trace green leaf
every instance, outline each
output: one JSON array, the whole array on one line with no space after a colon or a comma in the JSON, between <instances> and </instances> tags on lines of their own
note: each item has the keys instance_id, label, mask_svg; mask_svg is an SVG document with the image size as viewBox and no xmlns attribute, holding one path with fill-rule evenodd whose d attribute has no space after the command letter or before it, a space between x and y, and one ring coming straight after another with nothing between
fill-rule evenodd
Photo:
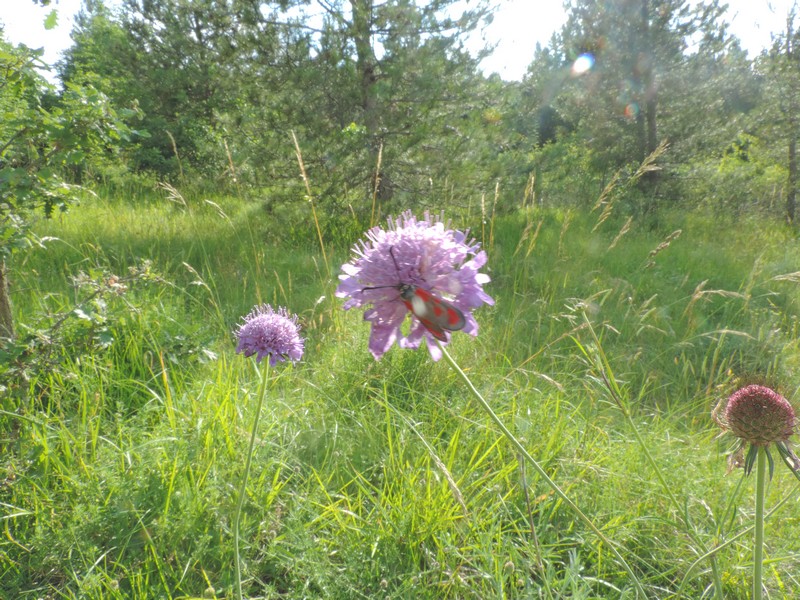
<instances>
[{"instance_id":1,"label":"green leaf","mask_svg":"<svg viewBox=\"0 0 800 600\"><path fill-rule=\"evenodd\" d=\"M768 461L769 471L769 480L771 481L773 477L774 471L774 460L769 450L769 446L765 450Z\"/></svg>"},{"instance_id":2,"label":"green leaf","mask_svg":"<svg viewBox=\"0 0 800 600\"><path fill-rule=\"evenodd\" d=\"M749 475L752 469L755 464L758 454L758 446L751 444L746 455L744 469L745 475Z\"/></svg>"},{"instance_id":3,"label":"green leaf","mask_svg":"<svg viewBox=\"0 0 800 600\"><path fill-rule=\"evenodd\" d=\"M45 19L44 24L45 29L49 31L53 29L57 26L58 22L58 17L57 10L52 9Z\"/></svg>"}]
</instances>

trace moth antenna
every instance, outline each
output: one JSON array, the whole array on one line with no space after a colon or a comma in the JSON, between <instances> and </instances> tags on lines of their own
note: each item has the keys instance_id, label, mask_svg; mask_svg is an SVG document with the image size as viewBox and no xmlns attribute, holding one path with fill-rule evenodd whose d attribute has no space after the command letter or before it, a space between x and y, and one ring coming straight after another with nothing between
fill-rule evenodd
<instances>
[{"instance_id":1,"label":"moth antenna","mask_svg":"<svg viewBox=\"0 0 800 600\"><path fill-rule=\"evenodd\" d=\"M390 250L389 251L393 261L394 265L395 266L398 279L398 282L402 283L400 280L400 272L399 267L393 252L393 246L390 246Z\"/></svg>"}]
</instances>

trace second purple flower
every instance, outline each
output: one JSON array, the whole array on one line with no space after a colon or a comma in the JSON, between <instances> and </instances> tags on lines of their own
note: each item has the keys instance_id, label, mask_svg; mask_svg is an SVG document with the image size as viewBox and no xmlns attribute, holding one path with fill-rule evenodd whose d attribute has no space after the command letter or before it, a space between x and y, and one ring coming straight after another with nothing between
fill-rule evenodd
<instances>
[{"instance_id":1,"label":"second purple flower","mask_svg":"<svg viewBox=\"0 0 800 600\"><path fill-rule=\"evenodd\" d=\"M238 340L236 353L244 353L245 357L255 355L257 363L265 358L269 358L269 364L273 366L288 359L295 363L300 360L304 351L304 340L300 336L300 331L296 315L291 315L286 308L281 307L276 311L270 305L264 304L255 307L243 320L236 332Z\"/></svg>"},{"instance_id":2,"label":"second purple flower","mask_svg":"<svg viewBox=\"0 0 800 600\"><path fill-rule=\"evenodd\" d=\"M435 334L412 312L410 331L405 335L400 328L409 312L408 298L403 298L403 290L418 289L418 296L442 299L463 314L464 322L460 330L474 336L478 334L478 325L471 312L483 304L494 304L494 300L485 293L482 286L490 280L489 276L479 272L488 259L478 243L467 239L467 233L451 229L443 222L426 213L422 220L417 220L409 210L396 219L389 218L387 230L374 226L353 249L354 257L343 265L336 297L346 298L345 309L370 305L365 311L364 319L372 323L368 348L377 360L396 342L403 348L417 348L424 337L434 361L442 357L434 338L449 339L449 330Z\"/></svg>"}]
</instances>

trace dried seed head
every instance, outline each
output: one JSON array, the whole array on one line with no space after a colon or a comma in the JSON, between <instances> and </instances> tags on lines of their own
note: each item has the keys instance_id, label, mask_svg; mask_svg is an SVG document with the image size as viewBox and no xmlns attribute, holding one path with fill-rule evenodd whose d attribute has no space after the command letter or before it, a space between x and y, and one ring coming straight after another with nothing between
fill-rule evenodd
<instances>
[{"instance_id":1,"label":"dried seed head","mask_svg":"<svg viewBox=\"0 0 800 600\"><path fill-rule=\"evenodd\" d=\"M796 420L795 413L790 403L782 396L770 388L762 385L749 385L738 390L731 395L719 420L721 425L743 441L758 446L767 446L774 443L787 441L795 431Z\"/></svg>"}]
</instances>

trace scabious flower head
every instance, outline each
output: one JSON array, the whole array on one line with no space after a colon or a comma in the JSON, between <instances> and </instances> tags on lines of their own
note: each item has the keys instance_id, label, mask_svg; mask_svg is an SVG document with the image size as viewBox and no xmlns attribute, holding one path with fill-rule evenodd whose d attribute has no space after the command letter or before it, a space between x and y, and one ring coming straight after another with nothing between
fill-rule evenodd
<instances>
[{"instance_id":1,"label":"scabious flower head","mask_svg":"<svg viewBox=\"0 0 800 600\"><path fill-rule=\"evenodd\" d=\"M264 304L255 307L243 320L236 333L238 340L236 353L243 353L247 357L255 355L258 363L267 356L271 366L288 359L295 362L301 359L304 349L304 340L300 337L297 317L289 313L286 308L280 307L275 311L270 305Z\"/></svg>"},{"instance_id":2,"label":"scabious flower head","mask_svg":"<svg viewBox=\"0 0 800 600\"><path fill-rule=\"evenodd\" d=\"M770 388L762 385L749 385L736 391L728 398L723 417L731 432L737 437L751 444L765 446L775 442L787 441L794 432L795 422L795 414L793 408L785 398Z\"/></svg>"},{"instance_id":3,"label":"scabious flower head","mask_svg":"<svg viewBox=\"0 0 800 600\"><path fill-rule=\"evenodd\" d=\"M764 385L750 384L735 391L723 405L718 406L711 415L724 432L729 432L739 440L736 451L731 457L731 466L744 466L747 473L751 470L758 448L774 445L793 471L800 467L800 463L789 446L789 438L795 433L796 419L794 409L784 397L774 390ZM751 450L744 459L744 448L749 445Z\"/></svg>"},{"instance_id":4,"label":"scabious flower head","mask_svg":"<svg viewBox=\"0 0 800 600\"><path fill-rule=\"evenodd\" d=\"M364 320L371 322L369 349L377 360L396 342L403 348L417 348L424 337L434 361L441 358L441 352L429 330L412 314L410 329L406 335L400 330L409 311L400 294L400 285L410 285L424 290L450 303L463 313L465 322L462 331L477 337L478 325L471 311L483 304L493 304L494 300L483 291L482 285L491 280L487 275L479 272L488 259L478 243L467 239L467 233L449 228L448 224L426 213L420 221L408 210L396 219L388 218L388 228L375 227L366 232L366 237L354 246L352 260L343 265L336 297L345 298L344 309L369 306L364 313Z\"/></svg>"}]
</instances>

